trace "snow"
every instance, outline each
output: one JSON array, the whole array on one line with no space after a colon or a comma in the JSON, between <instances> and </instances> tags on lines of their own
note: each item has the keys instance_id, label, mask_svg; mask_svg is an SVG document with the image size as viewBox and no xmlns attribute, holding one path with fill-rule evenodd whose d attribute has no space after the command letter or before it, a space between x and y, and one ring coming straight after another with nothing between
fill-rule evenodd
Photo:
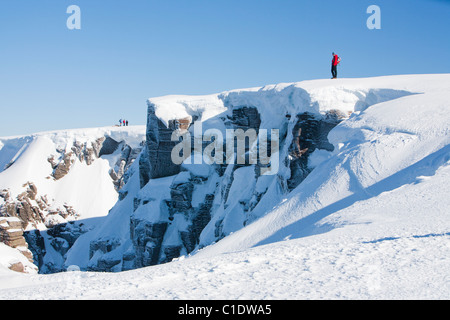
<instances>
[{"instance_id":1,"label":"snow","mask_svg":"<svg viewBox=\"0 0 450 320\"><path fill-rule=\"evenodd\" d=\"M162 97L152 98L148 100L148 105L154 107L156 116L168 127L168 120L188 118L192 119L195 116L199 116L202 121L205 121L223 112L227 111L227 109L219 99L217 95L195 96L172 95Z\"/></svg>"},{"instance_id":2,"label":"snow","mask_svg":"<svg viewBox=\"0 0 450 320\"><path fill-rule=\"evenodd\" d=\"M298 187L287 195L280 191L276 176L255 181L251 166L235 170L233 178L244 186L256 183L257 190L267 190L267 194L254 210L254 219L243 228L236 229L236 221L242 222L240 200L251 196L246 192L230 189L230 201L212 219L212 224L220 218L229 219L225 224L226 237L188 256L166 264L113 274L85 272L74 272L43 276L0 273L0 299L294 299L447 299L450 295L450 188L448 182L450 178L450 105L449 100L450 75L409 75L359 79L318 80L240 90L202 97L185 97L175 96L148 100L164 121L183 116L212 117L237 106L253 105L262 113L262 127L280 126L285 114L309 111L321 113L334 109L344 112L357 111L330 132L329 141L336 147L333 153L316 152L310 160L314 170ZM130 226L121 224L127 217L124 208L131 205L134 198L129 196L117 204L106 218L106 223L96 233L126 238ZM132 194L146 195L149 199L163 199L174 177L165 178L139 191L138 175L134 174L125 188ZM182 217L177 216L170 228L175 231L184 228ZM165 242L177 244L177 232L168 232ZM88 237L95 238L95 234L86 233L75 245L88 245ZM201 237L206 241L210 230L205 230ZM223 175L231 179L230 168ZM178 179L185 181L188 175L184 173ZM128 249L124 243L122 253Z\"/></svg>"},{"instance_id":3,"label":"snow","mask_svg":"<svg viewBox=\"0 0 450 320\"><path fill-rule=\"evenodd\" d=\"M407 75L403 76L388 76L372 78L348 79L337 79L332 82L328 80L315 80L292 83L285 83L252 88L233 90L215 94L200 96L167 96L148 99L148 103L155 111L156 116L167 125L170 120L197 117L205 124L216 116L228 114L234 107L251 106L257 107L261 115L261 128L280 128L286 114L294 114L302 112L308 112L318 114L323 114L331 110L338 110L347 115L351 112L358 112L363 111L372 105L386 101L420 93L425 89L437 87L442 87L441 82L446 79L447 75Z\"/></svg>"},{"instance_id":4,"label":"snow","mask_svg":"<svg viewBox=\"0 0 450 320\"><path fill-rule=\"evenodd\" d=\"M209 176L212 170L212 166L204 162L203 156L202 154L194 153L194 154L190 156L185 159L182 165L183 169L185 169L189 171L193 176L199 177L203 177L205 178Z\"/></svg>"},{"instance_id":5,"label":"snow","mask_svg":"<svg viewBox=\"0 0 450 320\"><path fill-rule=\"evenodd\" d=\"M314 152L309 155L308 162L308 166L312 168L314 168L321 164L323 162L330 158L332 156L332 152L320 149L316 149Z\"/></svg>"},{"instance_id":6,"label":"snow","mask_svg":"<svg viewBox=\"0 0 450 320\"><path fill-rule=\"evenodd\" d=\"M59 199L54 203L61 206L65 203L73 205L78 214L84 219L106 215L108 212L117 201L117 193L108 174L110 167L108 160L98 159L90 165L76 161L67 175L62 179L55 182L55 188L53 193L54 199Z\"/></svg>"},{"instance_id":7,"label":"snow","mask_svg":"<svg viewBox=\"0 0 450 320\"><path fill-rule=\"evenodd\" d=\"M138 196L141 199L143 199L144 205L139 207L134 213L133 216L136 218L142 218L146 220L151 222L155 222L159 221L165 218L161 215L168 214L160 209L161 205L161 202L167 199L170 199L170 187L175 177L164 177L166 178L154 179L150 180L148 184L144 188L139 191ZM183 178L181 181L185 182Z\"/></svg>"},{"instance_id":8,"label":"snow","mask_svg":"<svg viewBox=\"0 0 450 320\"><path fill-rule=\"evenodd\" d=\"M450 233L423 233L412 235L406 233L393 235L384 233L390 228L394 230L405 223L406 210L390 218L388 213L378 218L380 210L372 203L362 203L337 214L340 227L328 232L294 240L279 242L242 251L203 258L195 256L163 265L115 274L77 272L42 276L9 275L1 278L0 298L5 299L138 299L248 299L252 300L269 299L447 299L450 288L448 269L450 261ZM401 209L410 196L421 194L423 190L439 188L441 183L449 178L450 170L446 168L433 178L415 185L408 186L406 190L397 190L406 197L400 197L396 194L387 194L378 200L387 205L394 205L394 209ZM430 223L425 227L433 229L442 219ZM433 207L435 199L429 199L427 205ZM430 218L440 216L440 212ZM423 216L421 211L417 216ZM361 210L365 213L362 217Z\"/></svg>"},{"instance_id":9,"label":"snow","mask_svg":"<svg viewBox=\"0 0 450 320\"><path fill-rule=\"evenodd\" d=\"M114 126L110 126L94 128L87 128L73 129L49 131L41 132L26 136L20 136L0 137L0 141L4 144L11 141L23 140L28 141L36 137L48 137L59 147L65 147L68 141L72 141L77 140L85 142L94 142L99 137L108 136L117 141L126 141L132 147L137 147L142 141L142 133L145 132L145 126L139 125L134 126L120 127Z\"/></svg>"},{"instance_id":10,"label":"snow","mask_svg":"<svg viewBox=\"0 0 450 320\"><path fill-rule=\"evenodd\" d=\"M18 250L12 248L0 242L0 274L2 282L4 277L12 276L17 273L8 269L9 267L16 263L20 262L24 267L25 271L31 274L37 274L37 267L33 264Z\"/></svg>"}]
</instances>

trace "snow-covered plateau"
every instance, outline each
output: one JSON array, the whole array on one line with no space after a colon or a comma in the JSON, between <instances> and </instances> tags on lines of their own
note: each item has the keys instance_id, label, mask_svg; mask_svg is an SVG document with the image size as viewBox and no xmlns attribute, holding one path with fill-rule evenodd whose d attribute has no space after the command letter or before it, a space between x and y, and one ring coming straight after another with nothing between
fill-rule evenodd
<instances>
[{"instance_id":1,"label":"snow-covered plateau","mask_svg":"<svg viewBox=\"0 0 450 320\"><path fill-rule=\"evenodd\" d=\"M51 132L21 137L0 138L0 225L4 244L0 243L0 299L400 299L450 299L450 135L450 74L392 76L358 79L316 80L237 90L204 96L169 96L148 99L147 127L105 128ZM278 158L279 166L275 175L260 174L264 163L197 163L198 153L211 146L207 138L180 166L171 161L171 152L178 142L170 140L174 131L196 136L200 122L203 137L210 128L226 135L226 129L279 130L279 150L270 154L271 164ZM267 138L273 145L275 136ZM247 146L248 153L256 146Z\"/></svg>"}]
</instances>

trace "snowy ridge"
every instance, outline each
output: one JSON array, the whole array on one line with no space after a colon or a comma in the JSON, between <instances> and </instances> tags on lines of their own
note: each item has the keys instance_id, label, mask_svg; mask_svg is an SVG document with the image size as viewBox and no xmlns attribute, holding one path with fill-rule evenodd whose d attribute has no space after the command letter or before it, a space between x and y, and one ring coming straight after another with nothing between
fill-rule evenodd
<instances>
[{"instance_id":1,"label":"snowy ridge","mask_svg":"<svg viewBox=\"0 0 450 320\"><path fill-rule=\"evenodd\" d=\"M233 90L211 95L199 96L180 96L174 95L148 99L148 104L153 107L158 118L168 126L169 120L197 117L203 122L222 113L229 112L232 108L242 106L256 106L262 117L261 128L278 128L286 113L292 114L304 112L323 114L330 110L339 110L346 114L362 111L371 105L385 101L416 93L421 93L423 88L418 83L427 82L430 88L439 83L441 78L445 78L445 75L422 75L414 77L406 76L396 76L361 79L340 79L333 82L326 80L315 80L280 84L244 89Z\"/></svg>"},{"instance_id":2,"label":"snowy ridge","mask_svg":"<svg viewBox=\"0 0 450 320\"><path fill-rule=\"evenodd\" d=\"M57 130L37 133L29 135L19 136L0 137L0 172L4 171L6 166L17 160L30 144L34 141L40 138L48 138L54 144L56 149L65 149L70 145L69 142L77 141L85 143L88 142L93 142L100 137L104 136L108 136L117 141L125 141L133 147L137 147L142 141L142 133L145 132L145 126L131 126L129 127L112 127L90 128L79 129Z\"/></svg>"}]
</instances>

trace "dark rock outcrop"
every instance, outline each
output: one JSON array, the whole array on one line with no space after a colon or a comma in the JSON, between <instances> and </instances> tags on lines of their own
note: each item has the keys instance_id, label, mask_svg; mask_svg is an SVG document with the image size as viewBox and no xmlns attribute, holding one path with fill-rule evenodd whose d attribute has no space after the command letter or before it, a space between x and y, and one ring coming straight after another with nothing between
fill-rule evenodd
<instances>
[{"instance_id":1,"label":"dark rock outcrop","mask_svg":"<svg viewBox=\"0 0 450 320\"><path fill-rule=\"evenodd\" d=\"M157 264L159 260L162 241L168 226L168 222L160 221L162 222L152 223L145 220L137 219L132 218L130 222L130 235L135 252L134 268L138 268Z\"/></svg>"},{"instance_id":2,"label":"dark rock outcrop","mask_svg":"<svg viewBox=\"0 0 450 320\"><path fill-rule=\"evenodd\" d=\"M110 171L109 173L114 183L115 188L119 193L122 188L127 182L129 178L128 170L134 162L138 157L141 152L145 142L142 142L140 147L132 148L128 145L123 142L117 144L116 150L121 150L121 153L114 167Z\"/></svg>"},{"instance_id":3,"label":"dark rock outcrop","mask_svg":"<svg viewBox=\"0 0 450 320\"><path fill-rule=\"evenodd\" d=\"M323 116L307 113L301 113L296 116L297 120L292 133L293 137L293 142L289 148L291 157L289 165L290 165L291 175L290 179L287 181L289 190L292 190L302 182L311 171L312 169L308 167L308 158L316 149L320 149L329 151L333 151L334 149L333 145L329 143L327 138L328 134L335 126L341 122L344 116L337 112L330 112Z\"/></svg>"},{"instance_id":4,"label":"dark rock outcrop","mask_svg":"<svg viewBox=\"0 0 450 320\"><path fill-rule=\"evenodd\" d=\"M144 151L144 155L140 157L141 176L140 174L141 187L145 186L149 180L174 175L180 172L180 166L174 164L171 159L171 154L172 150L177 143L171 140L173 131L177 130L178 126L176 121L171 121L167 127L156 115L153 105L149 104L148 109L147 129L146 142Z\"/></svg>"},{"instance_id":5,"label":"dark rock outcrop","mask_svg":"<svg viewBox=\"0 0 450 320\"><path fill-rule=\"evenodd\" d=\"M4 199L5 203L0 207L0 216L9 217L14 217L19 218L22 222L22 227L25 228L29 225L37 228L39 224L43 223L49 228L53 227L55 221L59 221L59 219L52 219L52 217L57 215L64 219L71 218L76 218L77 214L71 206L65 205L56 209L49 205L46 195L38 195L38 189L33 183L28 182L24 185L25 191L18 195L15 199L11 197L9 190L4 190L0 193L0 197Z\"/></svg>"}]
</instances>

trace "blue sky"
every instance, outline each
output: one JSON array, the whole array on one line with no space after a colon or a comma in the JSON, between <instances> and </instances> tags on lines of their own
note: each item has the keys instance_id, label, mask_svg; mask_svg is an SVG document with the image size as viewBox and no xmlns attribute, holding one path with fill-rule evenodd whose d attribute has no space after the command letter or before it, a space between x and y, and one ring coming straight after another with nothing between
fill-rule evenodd
<instances>
[{"instance_id":1,"label":"blue sky","mask_svg":"<svg viewBox=\"0 0 450 320\"><path fill-rule=\"evenodd\" d=\"M330 77L331 51L337 52L343 59L339 72L339 77L365 77L398 74L433 73L450 73L450 0L319 0L113 0L1 0L0 5L0 105L1 114L0 137L60 129L104 126L116 124L119 118L128 118L131 124L146 124L146 98L171 94L205 94L268 84ZM381 30L370 30L366 27L367 7L374 4L381 8ZM66 25L68 5L77 4L81 10L81 30L69 30Z\"/></svg>"}]
</instances>

